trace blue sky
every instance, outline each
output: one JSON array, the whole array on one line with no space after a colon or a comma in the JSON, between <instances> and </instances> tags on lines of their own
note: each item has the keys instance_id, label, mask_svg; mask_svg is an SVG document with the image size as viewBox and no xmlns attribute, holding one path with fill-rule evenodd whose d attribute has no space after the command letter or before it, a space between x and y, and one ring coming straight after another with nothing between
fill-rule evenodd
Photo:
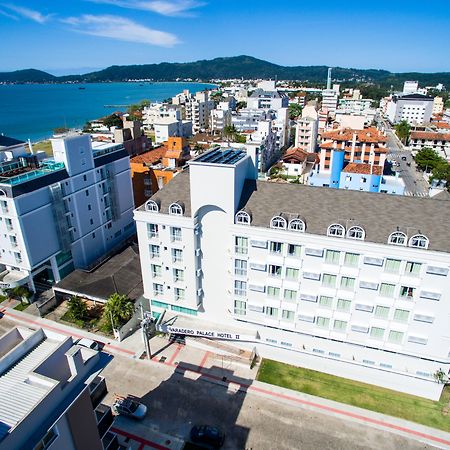
<instances>
[{"instance_id":1,"label":"blue sky","mask_svg":"<svg viewBox=\"0 0 450 450\"><path fill-rule=\"evenodd\" d=\"M450 71L450 0L430 0L426 2L414 0L378 0L374 2L347 0L329 0L315 1L293 0L17 0L13 2L0 0L0 72L31 67L49 71L55 74L80 73L113 65L156 63L164 61L182 62L245 54L283 65L321 65L364 68L381 68L393 71Z\"/></svg>"}]
</instances>

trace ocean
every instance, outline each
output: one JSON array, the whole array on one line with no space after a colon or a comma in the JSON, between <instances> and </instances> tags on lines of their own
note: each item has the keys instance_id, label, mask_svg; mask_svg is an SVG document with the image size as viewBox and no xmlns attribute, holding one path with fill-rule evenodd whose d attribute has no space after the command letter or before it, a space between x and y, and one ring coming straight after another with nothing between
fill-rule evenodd
<instances>
[{"instance_id":1,"label":"ocean","mask_svg":"<svg viewBox=\"0 0 450 450\"><path fill-rule=\"evenodd\" d=\"M82 127L87 121L102 117L118 110L126 111L126 105L137 103L142 100L160 101L173 96L185 89L195 92L216 86L210 84L183 82L177 83L173 82L147 83L125 82L121 83L63 84L0 85L0 134L23 140L29 139L33 142L51 137L53 129L60 127Z\"/></svg>"}]
</instances>

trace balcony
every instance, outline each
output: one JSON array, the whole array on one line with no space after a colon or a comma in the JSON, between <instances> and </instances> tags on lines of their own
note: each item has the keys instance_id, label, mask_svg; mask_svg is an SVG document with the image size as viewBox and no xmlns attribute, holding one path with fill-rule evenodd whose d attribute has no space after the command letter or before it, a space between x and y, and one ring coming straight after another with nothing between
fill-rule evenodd
<instances>
[{"instance_id":1,"label":"balcony","mask_svg":"<svg viewBox=\"0 0 450 450\"><path fill-rule=\"evenodd\" d=\"M150 231L152 232L148 232L147 235L149 239L155 239L159 237L159 233L155 231Z\"/></svg>"},{"instance_id":2,"label":"balcony","mask_svg":"<svg viewBox=\"0 0 450 450\"><path fill-rule=\"evenodd\" d=\"M104 397L105 397L108 391L107 389L106 382L104 378L97 376L89 385L89 390L92 403L94 408L96 408Z\"/></svg>"},{"instance_id":3,"label":"balcony","mask_svg":"<svg viewBox=\"0 0 450 450\"><path fill-rule=\"evenodd\" d=\"M97 422L97 426L100 436L103 437L107 432L112 424L114 420L114 416L113 415L110 407L103 404L99 404L95 410L95 414Z\"/></svg>"}]
</instances>

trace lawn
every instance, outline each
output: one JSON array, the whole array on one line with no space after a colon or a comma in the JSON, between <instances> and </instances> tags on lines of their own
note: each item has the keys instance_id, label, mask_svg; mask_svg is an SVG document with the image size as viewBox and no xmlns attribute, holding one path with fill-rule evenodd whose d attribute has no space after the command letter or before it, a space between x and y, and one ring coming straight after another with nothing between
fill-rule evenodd
<instances>
[{"instance_id":1,"label":"lawn","mask_svg":"<svg viewBox=\"0 0 450 450\"><path fill-rule=\"evenodd\" d=\"M37 143L33 144L33 150L34 152L41 151L41 150L46 152L47 156L52 156L53 154L52 146L50 141L49 140L45 140Z\"/></svg>"},{"instance_id":2,"label":"lawn","mask_svg":"<svg viewBox=\"0 0 450 450\"><path fill-rule=\"evenodd\" d=\"M15 310L22 311L29 307L31 305L28 303L20 303L16 305L13 309Z\"/></svg>"},{"instance_id":3,"label":"lawn","mask_svg":"<svg viewBox=\"0 0 450 450\"><path fill-rule=\"evenodd\" d=\"M363 383L339 377L270 360L263 360L257 376L257 380L271 384L317 396L343 403L397 417L450 432L450 415L443 415L443 408L448 407L450 400L450 385L445 388L441 397L440 401L434 401Z\"/></svg>"}]
</instances>

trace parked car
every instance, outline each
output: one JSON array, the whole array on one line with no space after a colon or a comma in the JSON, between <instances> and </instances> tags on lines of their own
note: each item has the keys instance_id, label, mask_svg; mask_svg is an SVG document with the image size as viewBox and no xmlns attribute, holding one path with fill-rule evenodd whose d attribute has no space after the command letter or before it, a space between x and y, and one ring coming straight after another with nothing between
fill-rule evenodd
<instances>
[{"instance_id":1,"label":"parked car","mask_svg":"<svg viewBox=\"0 0 450 450\"><path fill-rule=\"evenodd\" d=\"M192 442L204 445L210 447L215 448L219 448L223 445L225 438L225 434L217 427L210 426L206 425L195 425L191 430L190 434L190 438Z\"/></svg>"},{"instance_id":2,"label":"parked car","mask_svg":"<svg viewBox=\"0 0 450 450\"><path fill-rule=\"evenodd\" d=\"M146 416L147 410L147 406L129 397L118 397L115 401L112 407L113 411L117 414L126 416L137 420L141 420Z\"/></svg>"},{"instance_id":3,"label":"parked car","mask_svg":"<svg viewBox=\"0 0 450 450\"><path fill-rule=\"evenodd\" d=\"M406 162L407 158L406 156L402 156L401 158L404 162L405 160Z\"/></svg>"},{"instance_id":4,"label":"parked car","mask_svg":"<svg viewBox=\"0 0 450 450\"><path fill-rule=\"evenodd\" d=\"M75 341L75 344L94 350L99 351L101 350L101 347L99 343L95 341L86 338L82 338Z\"/></svg>"}]
</instances>

